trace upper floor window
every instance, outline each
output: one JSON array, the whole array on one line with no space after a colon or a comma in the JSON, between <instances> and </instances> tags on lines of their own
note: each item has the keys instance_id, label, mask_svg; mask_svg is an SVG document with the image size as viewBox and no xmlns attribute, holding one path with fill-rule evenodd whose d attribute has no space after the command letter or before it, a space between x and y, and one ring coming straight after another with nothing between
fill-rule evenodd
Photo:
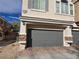
<instances>
[{"instance_id":1,"label":"upper floor window","mask_svg":"<svg viewBox=\"0 0 79 59\"><path fill-rule=\"evenodd\" d=\"M27 6L31 8L29 9L41 10L45 10L43 11L47 10L48 6L48 0L28 0L28 4L30 5Z\"/></svg>"},{"instance_id":2,"label":"upper floor window","mask_svg":"<svg viewBox=\"0 0 79 59\"><path fill-rule=\"evenodd\" d=\"M60 2L58 1L56 1L56 13L60 13Z\"/></svg>"},{"instance_id":3,"label":"upper floor window","mask_svg":"<svg viewBox=\"0 0 79 59\"><path fill-rule=\"evenodd\" d=\"M61 13L66 14L68 14L68 3L61 2Z\"/></svg>"},{"instance_id":4,"label":"upper floor window","mask_svg":"<svg viewBox=\"0 0 79 59\"><path fill-rule=\"evenodd\" d=\"M73 15L73 6L74 5L70 4L70 14Z\"/></svg>"},{"instance_id":5,"label":"upper floor window","mask_svg":"<svg viewBox=\"0 0 79 59\"><path fill-rule=\"evenodd\" d=\"M61 14L73 15L73 11L74 7L73 9L73 4L70 3L66 0L62 0L60 1L56 1L56 13Z\"/></svg>"}]
</instances>

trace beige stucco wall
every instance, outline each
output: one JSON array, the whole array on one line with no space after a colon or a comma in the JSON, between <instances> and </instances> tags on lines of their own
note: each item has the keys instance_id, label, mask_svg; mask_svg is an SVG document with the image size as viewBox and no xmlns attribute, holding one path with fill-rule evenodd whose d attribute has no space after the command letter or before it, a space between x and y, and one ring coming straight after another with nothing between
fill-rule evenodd
<instances>
[{"instance_id":1,"label":"beige stucco wall","mask_svg":"<svg viewBox=\"0 0 79 59\"><path fill-rule=\"evenodd\" d=\"M74 4L75 6L75 22L78 22L79 20L79 1Z\"/></svg>"},{"instance_id":2,"label":"beige stucco wall","mask_svg":"<svg viewBox=\"0 0 79 59\"><path fill-rule=\"evenodd\" d=\"M56 14L55 11L55 4L56 0L49 0L49 10L47 12L43 11L41 11L43 12L39 11L28 9L28 0L23 0L22 11L22 16L27 16L34 17L43 18L52 19L61 20L70 21L74 21L74 16L66 15ZM27 10L26 11L24 14L23 10Z\"/></svg>"}]
</instances>

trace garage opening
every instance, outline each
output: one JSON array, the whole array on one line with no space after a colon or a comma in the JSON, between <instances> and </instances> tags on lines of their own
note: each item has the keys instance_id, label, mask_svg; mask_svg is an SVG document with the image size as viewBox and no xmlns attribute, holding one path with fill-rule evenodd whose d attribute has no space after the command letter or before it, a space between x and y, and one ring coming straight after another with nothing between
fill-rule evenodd
<instances>
[{"instance_id":1,"label":"garage opening","mask_svg":"<svg viewBox=\"0 0 79 59\"><path fill-rule=\"evenodd\" d=\"M27 40L26 47L50 47L59 46L63 46L63 31L61 30L50 30L36 29L28 29L28 32L27 37L28 35Z\"/></svg>"},{"instance_id":2,"label":"garage opening","mask_svg":"<svg viewBox=\"0 0 79 59\"><path fill-rule=\"evenodd\" d=\"M79 31L73 31L73 44L79 45Z\"/></svg>"}]
</instances>

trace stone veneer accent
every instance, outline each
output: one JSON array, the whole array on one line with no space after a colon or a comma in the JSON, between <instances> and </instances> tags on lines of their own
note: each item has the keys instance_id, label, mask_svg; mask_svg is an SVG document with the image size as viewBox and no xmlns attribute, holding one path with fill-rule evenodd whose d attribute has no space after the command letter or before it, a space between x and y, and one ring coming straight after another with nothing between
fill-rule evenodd
<instances>
[{"instance_id":1,"label":"stone veneer accent","mask_svg":"<svg viewBox=\"0 0 79 59\"><path fill-rule=\"evenodd\" d=\"M19 41L26 41L26 35L19 35Z\"/></svg>"},{"instance_id":2,"label":"stone veneer accent","mask_svg":"<svg viewBox=\"0 0 79 59\"><path fill-rule=\"evenodd\" d=\"M65 36L65 41L73 41L73 37L71 37Z\"/></svg>"},{"instance_id":3,"label":"stone veneer accent","mask_svg":"<svg viewBox=\"0 0 79 59\"><path fill-rule=\"evenodd\" d=\"M18 51L21 51L25 49L27 36L25 35L19 35L19 40L18 44L19 42L19 47Z\"/></svg>"},{"instance_id":4,"label":"stone veneer accent","mask_svg":"<svg viewBox=\"0 0 79 59\"><path fill-rule=\"evenodd\" d=\"M65 39L65 43L67 46L71 46L73 42L73 37L70 37L66 36Z\"/></svg>"}]
</instances>

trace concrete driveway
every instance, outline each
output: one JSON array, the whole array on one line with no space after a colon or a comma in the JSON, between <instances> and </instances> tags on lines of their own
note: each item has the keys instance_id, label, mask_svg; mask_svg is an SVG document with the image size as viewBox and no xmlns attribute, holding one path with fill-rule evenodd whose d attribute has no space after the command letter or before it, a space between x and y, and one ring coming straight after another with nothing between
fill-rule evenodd
<instances>
[{"instance_id":1,"label":"concrete driveway","mask_svg":"<svg viewBox=\"0 0 79 59\"><path fill-rule=\"evenodd\" d=\"M0 59L16 59L17 55L18 50L17 52L19 46L16 42L11 44L10 44L4 47L0 48Z\"/></svg>"},{"instance_id":2,"label":"concrete driveway","mask_svg":"<svg viewBox=\"0 0 79 59\"><path fill-rule=\"evenodd\" d=\"M79 52L77 48L73 47L54 47L52 48L29 48L23 51L20 51L18 54L18 55L17 59L79 59Z\"/></svg>"}]
</instances>

